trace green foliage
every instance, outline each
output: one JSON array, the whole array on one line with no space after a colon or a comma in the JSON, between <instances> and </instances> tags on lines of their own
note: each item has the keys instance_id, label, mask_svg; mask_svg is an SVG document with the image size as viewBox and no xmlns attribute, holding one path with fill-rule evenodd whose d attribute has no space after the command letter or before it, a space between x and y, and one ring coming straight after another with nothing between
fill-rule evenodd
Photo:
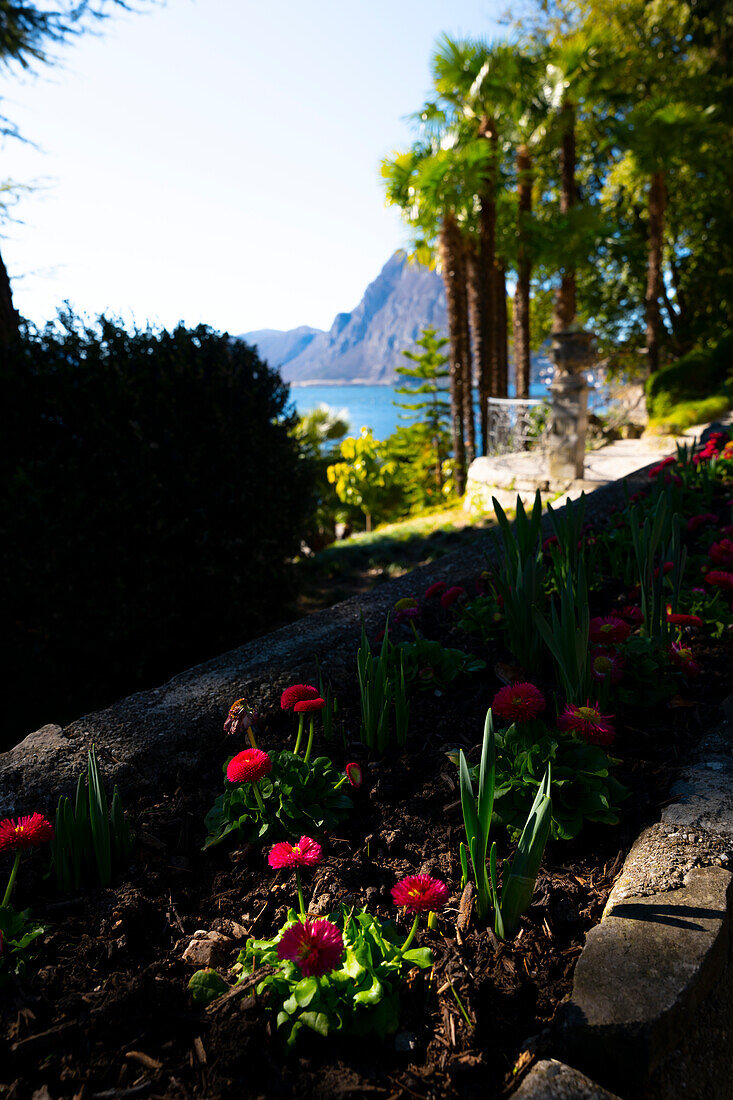
<instances>
[{"instance_id":1,"label":"green foliage","mask_svg":"<svg viewBox=\"0 0 733 1100\"><path fill-rule=\"evenodd\" d=\"M394 736L398 746L404 747L409 723L409 707L404 659L401 654L395 654L389 642L389 619L387 621L379 655L375 657L372 653L363 621L360 647L357 654L357 668L360 692L361 714L360 739L367 749L381 754L385 752L389 744L391 727L390 718L394 713Z\"/></svg>"},{"instance_id":2,"label":"green foliage","mask_svg":"<svg viewBox=\"0 0 733 1100\"><path fill-rule=\"evenodd\" d=\"M590 669L588 645L590 619L585 569L581 558L578 564L575 578L568 573L560 595L560 610L558 614L556 600L552 601L550 621L535 609L534 618L536 628L554 661L559 679L568 702L583 706L589 696L590 686Z\"/></svg>"},{"instance_id":3,"label":"green foliage","mask_svg":"<svg viewBox=\"0 0 733 1100\"><path fill-rule=\"evenodd\" d=\"M59 800L56 814L54 836L51 842L51 852L57 887L62 892L77 890L81 884L96 869L101 885L108 886L111 880L113 862L121 866L129 860L133 848L118 789L115 787L110 809L100 773L94 744L88 755L88 766L86 780L83 774L79 776L74 806L68 797L62 796Z\"/></svg>"},{"instance_id":4,"label":"green foliage","mask_svg":"<svg viewBox=\"0 0 733 1100\"><path fill-rule=\"evenodd\" d=\"M642 508L636 507L631 511L630 528L637 568L637 577L641 590L641 609L644 617L643 632L646 637L662 644L666 643L669 631L667 620L667 602L676 613L688 550L681 545L680 528L680 516L672 511L666 494L661 494L653 511L642 520ZM666 578L663 567L670 560L674 565L670 575Z\"/></svg>"},{"instance_id":5,"label":"green foliage","mask_svg":"<svg viewBox=\"0 0 733 1100\"><path fill-rule=\"evenodd\" d=\"M105 317L91 327L67 312L43 331L29 329L21 344L1 357L0 380L4 397L0 414L0 478L6 498L0 521L0 568L14 583L3 587L0 613L5 624L3 660L13 690L9 710L23 731L40 723L52 699L55 714L69 717L194 663L269 626L289 597L289 559L298 551L309 498L310 473L289 433L288 391L277 374L260 361L252 347L209 328L128 331Z\"/></svg>"},{"instance_id":6,"label":"green foliage","mask_svg":"<svg viewBox=\"0 0 733 1100\"><path fill-rule=\"evenodd\" d=\"M188 988L194 1003L198 1006L204 1007L225 993L229 988L218 972L210 968L205 968L195 972L189 981Z\"/></svg>"},{"instance_id":7,"label":"green foliage","mask_svg":"<svg viewBox=\"0 0 733 1100\"><path fill-rule=\"evenodd\" d=\"M425 691L443 690L460 676L480 671L486 668L485 661L459 649L444 646L438 641L427 639L415 633L414 641L400 642L393 648L392 661L402 660L405 680L408 686Z\"/></svg>"},{"instance_id":8,"label":"green foliage","mask_svg":"<svg viewBox=\"0 0 733 1100\"><path fill-rule=\"evenodd\" d=\"M259 967L272 966L276 971L265 975L256 987L257 995L268 993L268 1007L277 1012L277 1026L291 1048L304 1028L325 1037L334 1031L357 1036L375 1035L382 1038L395 1032L399 1024L399 992L407 972L411 968L427 969L433 962L432 953L424 947L401 952L399 932L392 921L382 921L362 909L357 911L342 906L339 914L329 917L342 931L345 953L342 965L320 977L302 977L300 969L293 961L277 959L277 945L284 932L299 920L291 909L286 922L273 939L250 940L238 960L242 980L257 973Z\"/></svg>"},{"instance_id":9,"label":"green foliage","mask_svg":"<svg viewBox=\"0 0 733 1100\"><path fill-rule=\"evenodd\" d=\"M646 382L647 405L650 418L670 421L675 419L680 411L677 407L681 405L693 405L710 401L727 402L722 411L729 407L733 399L733 334L726 334L715 346L689 352L673 363L652 374Z\"/></svg>"},{"instance_id":10,"label":"green foliage","mask_svg":"<svg viewBox=\"0 0 733 1100\"><path fill-rule=\"evenodd\" d=\"M0 990L13 975L22 976L26 971L28 963L34 952L38 940L46 931L45 927L32 918L29 910L17 911L8 905L0 906Z\"/></svg>"},{"instance_id":11,"label":"green foliage","mask_svg":"<svg viewBox=\"0 0 733 1100\"><path fill-rule=\"evenodd\" d=\"M558 730L549 731L541 722L535 721L513 725L497 735L496 784L493 812L495 820L517 835L523 825L548 767L552 767L553 797L552 802L551 835L553 839L572 839L578 835L585 821L609 824L618 824L617 807L628 795L629 791L609 773L609 768L618 763L601 748Z\"/></svg>"},{"instance_id":12,"label":"green foliage","mask_svg":"<svg viewBox=\"0 0 733 1100\"><path fill-rule=\"evenodd\" d=\"M530 906L540 864L550 831L552 815L552 801L550 797L551 772L549 763L537 790L520 836L515 856L511 862L505 861L500 877L497 872L496 842L492 843L487 871L486 858L496 790L496 745L491 708L485 721L481 760L478 773L478 794L474 794L472 778L463 750L459 754L459 772L462 812L476 889L476 905L479 918L486 919L491 904L494 910L494 932L499 939L510 937L516 930L520 916ZM463 874L467 875L466 851L462 843L460 852Z\"/></svg>"},{"instance_id":13,"label":"green foliage","mask_svg":"<svg viewBox=\"0 0 733 1100\"><path fill-rule=\"evenodd\" d=\"M355 522L358 518L358 509L347 506L339 498L334 487L328 480L327 469L338 455L339 444L349 430L349 423L325 403L300 417L290 431L300 449L301 458L310 468L313 474L312 492L308 516L303 534L304 540L310 548L317 549L333 541L337 522Z\"/></svg>"},{"instance_id":14,"label":"green foliage","mask_svg":"<svg viewBox=\"0 0 733 1100\"><path fill-rule=\"evenodd\" d=\"M725 415L733 405L733 397L729 393L691 401L686 401L670 405L663 416L650 418L647 429L650 434L663 435L676 435L681 434L691 427L717 419Z\"/></svg>"},{"instance_id":15,"label":"green foliage","mask_svg":"<svg viewBox=\"0 0 733 1100\"><path fill-rule=\"evenodd\" d=\"M666 701L675 693L676 685L664 645L659 638L641 637L633 637L628 639L623 648L625 663L623 682L614 689L621 701L634 706L657 706Z\"/></svg>"},{"instance_id":16,"label":"green foliage","mask_svg":"<svg viewBox=\"0 0 733 1100\"><path fill-rule=\"evenodd\" d=\"M345 504L359 508L365 516L367 532L371 530L373 519L378 518L394 507L401 494L401 487L396 478L398 466L394 458L389 455L387 444L374 439L372 431L363 427L358 437L347 437L340 445L340 454L343 461L327 466L328 483L334 485L338 498Z\"/></svg>"},{"instance_id":17,"label":"green foliage","mask_svg":"<svg viewBox=\"0 0 733 1100\"><path fill-rule=\"evenodd\" d=\"M327 757L318 757L308 762L288 750L269 753L273 770L256 785L265 808L262 814L251 782L240 786L228 784L205 818L208 833L203 850L218 844L235 832L239 842L249 841L262 845L285 839L298 838L304 834L318 834L337 825L353 806L350 798L340 790L345 778Z\"/></svg>"},{"instance_id":18,"label":"green foliage","mask_svg":"<svg viewBox=\"0 0 733 1100\"><path fill-rule=\"evenodd\" d=\"M496 498L491 498L499 526L503 551L493 582L503 598L504 624L511 650L518 662L529 671L537 669L541 651L541 641L535 626L535 613L542 609L544 601L543 572L540 541L542 506L540 494L537 490L532 510L528 514L519 495L517 501L515 523L511 523Z\"/></svg>"}]
</instances>

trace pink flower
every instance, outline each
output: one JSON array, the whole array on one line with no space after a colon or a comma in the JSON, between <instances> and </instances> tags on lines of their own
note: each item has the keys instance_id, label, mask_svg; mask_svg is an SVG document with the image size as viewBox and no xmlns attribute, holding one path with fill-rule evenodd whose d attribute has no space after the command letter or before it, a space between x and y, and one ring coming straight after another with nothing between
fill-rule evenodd
<instances>
[{"instance_id":1,"label":"pink flower","mask_svg":"<svg viewBox=\"0 0 733 1100\"><path fill-rule=\"evenodd\" d=\"M393 622L397 626L406 621L416 619L419 617L419 609L416 607L409 607L397 612L394 617Z\"/></svg>"},{"instance_id":2,"label":"pink flower","mask_svg":"<svg viewBox=\"0 0 733 1100\"><path fill-rule=\"evenodd\" d=\"M545 709L546 702L544 697L537 687L527 681L503 687L496 694L492 703L492 710L502 718L512 721L524 722L534 719Z\"/></svg>"},{"instance_id":3,"label":"pink flower","mask_svg":"<svg viewBox=\"0 0 733 1100\"><path fill-rule=\"evenodd\" d=\"M673 625L694 627L701 628L703 625L703 620L698 616L693 614L671 613L668 607L667 616L667 622Z\"/></svg>"},{"instance_id":4,"label":"pink flower","mask_svg":"<svg viewBox=\"0 0 733 1100\"><path fill-rule=\"evenodd\" d=\"M550 548L555 545L559 546L559 538L554 534L548 537L544 540L542 544L542 548L544 552L549 552Z\"/></svg>"},{"instance_id":5,"label":"pink flower","mask_svg":"<svg viewBox=\"0 0 733 1100\"><path fill-rule=\"evenodd\" d=\"M467 593L463 586L454 586L448 589L441 595L441 605L443 609L448 609L458 600Z\"/></svg>"},{"instance_id":6,"label":"pink flower","mask_svg":"<svg viewBox=\"0 0 733 1100\"><path fill-rule=\"evenodd\" d=\"M604 746L612 744L615 734L615 730L610 720L611 716L602 716L598 703L591 705L589 700L584 707L567 704L562 714L558 719L557 725L561 730L579 733L588 743Z\"/></svg>"},{"instance_id":7,"label":"pink flower","mask_svg":"<svg viewBox=\"0 0 733 1100\"><path fill-rule=\"evenodd\" d=\"M668 456L650 469L648 477L653 480L660 472L668 466L673 464L676 462L676 458L672 456Z\"/></svg>"},{"instance_id":8,"label":"pink flower","mask_svg":"<svg viewBox=\"0 0 733 1100\"><path fill-rule=\"evenodd\" d=\"M281 842L274 845L268 856L269 865L275 869L287 867L310 866L315 866L321 861L322 851L321 846L311 838L302 836L296 845L285 842Z\"/></svg>"},{"instance_id":9,"label":"pink flower","mask_svg":"<svg viewBox=\"0 0 733 1100\"><path fill-rule=\"evenodd\" d=\"M621 617L636 625L641 624L644 620L643 613L639 607L632 605L625 605L620 612Z\"/></svg>"},{"instance_id":10,"label":"pink flower","mask_svg":"<svg viewBox=\"0 0 733 1100\"><path fill-rule=\"evenodd\" d=\"M354 762L346 763L345 772L352 787L357 788L361 787L363 780L363 775L361 767L358 763Z\"/></svg>"},{"instance_id":11,"label":"pink flower","mask_svg":"<svg viewBox=\"0 0 733 1100\"><path fill-rule=\"evenodd\" d=\"M428 875L419 874L406 877L396 884L391 891L394 904L399 907L404 907L412 912L435 911L443 908L448 899L448 890L444 883Z\"/></svg>"},{"instance_id":12,"label":"pink flower","mask_svg":"<svg viewBox=\"0 0 733 1100\"><path fill-rule=\"evenodd\" d=\"M299 714L304 713L308 713L322 710L326 704L324 699L320 697L302 699L294 704L293 708L294 712Z\"/></svg>"},{"instance_id":13,"label":"pink flower","mask_svg":"<svg viewBox=\"0 0 733 1100\"><path fill-rule=\"evenodd\" d=\"M440 596L446 591L447 587L446 583L442 581L438 581L428 587L425 593L425 599L431 599Z\"/></svg>"},{"instance_id":14,"label":"pink flower","mask_svg":"<svg viewBox=\"0 0 733 1100\"><path fill-rule=\"evenodd\" d=\"M733 572L721 571L716 570L710 572L705 575L705 581L712 586L717 587L725 591L733 591Z\"/></svg>"},{"instance_id":15,"label":"pink flower","mask_svg":"<svg viewBox=\"0 0 733 1100\"><path fill-rule=\"evenodd\" d=\"M701 671L701 667L699 663L694 660L692 652L690 648L677 643L673 643L668 648L668 653L674 665L681 670L686 676L691 677L698 675Z\"/></svg>"},{"instance_id":16,"label":"pink flower","mask_svg":"<svg viewBox=\"0 0 733 1100\"><path fill-rule=\"evenodd\" d=\"M235 735L241 730L246 732L258 720L258 715L256 711L251 711L248 707L244 698L236 701L230 708L227 719L224 724L224 730L229 735Z\"/></svg>"},{"instance_id":17,"label":"pink flower","mask_svg":"<svg viewBox=\"0 0 733 1100\"><path fill-rule=\"evenodd\" d=\"M281 696L281 709L286 710L292 709L297 702L318 697L318 691L310 685L296 684L285 689Z\"/></svg>"},{"instance_id":18,"label":"pink flower","mask_svg":"<svg viewBox=\"0 0 733 1100\"><path fill-rule=\"evenodd\" d=\"M709 550L709 556L713 563L726 569L733 567L733 541L728 538L723 538L718 542L712 544Z\"/></svg>"},{"instance_id":19,"label":"pink flower","mask_svg":"<svg viewBox=\"0 0 733 1100\"><path fill-rule=\"evenodd\" d=\"M687 522L687 529L689 533L694 533L703 526L717 523L717 516L712 513L702 513L689 518Z\"/></svg>"},{"instance_id":20,"label":"pink flower","mask_svg":"<svg viewBox=\"0 0 733 1100\"><path fill-rule=\"evenodd\" d=\"M334 924L324 918L312 921L308 920L294 924L283 933L276 950L279 960L290 960L299 966L304 977L321 976L338 967L344 952L344 944L341 932Z\"/></svg>"},{"instance_id":21,"label":"pink flower","mask_svg":"<svg viewBox=\"0 0 733 1100\"><path fill-rule=\"evenodd\" d=\"M0 822L0 851L11 851L39 846L53 838L54 832L53 828L46 818L37 812L30 815L22 816L15 820L9 818Z\"/></svg>"},{"instance_id":22,"label":"pink flower","mask_svg":"<svg viewBox=\"0 0 733 1100\"><path fill-rule=\"evenodd\" d=\"M618 684L623 678L624 661L618 654L607 650L599 649L591 652L591 672L593 679L599 682L609 681L613 685Z\"/></svg>"},{"instance_id":23,"label":"pink flower","mask_svg":"<svg viewBox=\"0 0 733 1100\"><path fill-rule=\"evenodd\" d=\"M272 762L267 753L259 749L249 748L235 755L229 762L227 769L227 779L230 783L257 782L272 770Z\"/></svg>"},{"instance_id":24,"label":"pink flower","mask_svg":"<svg viewBox=\"0 0 733 1100\"><path fill-rule=\"evenodd\" d=\"M616 615L612 614L605 617L597 617L590 620L589 629L590 641L597 644L608 645L613 645L625 642L631 633L631 626Z\"/></svg>"}]
</instances>

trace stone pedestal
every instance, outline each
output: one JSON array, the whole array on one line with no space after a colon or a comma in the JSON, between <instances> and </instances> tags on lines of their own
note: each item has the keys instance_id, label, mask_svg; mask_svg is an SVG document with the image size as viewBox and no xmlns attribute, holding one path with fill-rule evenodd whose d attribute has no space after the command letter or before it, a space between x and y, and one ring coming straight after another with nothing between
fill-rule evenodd
<instances>
[{"instance_id":1,"label":"stone pedestal","mask_svg":"<svg viewBox=\"0 0 733 1100\"><path fill-rule=\"evenodd\" d=\"M550 385L551 411L548 444L549 476L551 480L569 482L583 478L588 411L588 386L585 373L592 363L591 334L580 329L570 329L553 334L550 356L555 366L555 377Z\"/></svg>"}]
</instances>

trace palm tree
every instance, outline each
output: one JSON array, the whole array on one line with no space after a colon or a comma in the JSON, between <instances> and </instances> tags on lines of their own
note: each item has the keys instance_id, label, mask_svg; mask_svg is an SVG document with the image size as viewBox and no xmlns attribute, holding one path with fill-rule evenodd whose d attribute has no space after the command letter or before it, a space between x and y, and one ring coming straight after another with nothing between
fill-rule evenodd
<instances>
[{"instance_id":1,"label":"palm tree","mask_svg":"<svg viewBox=\"0 0 733 1100\"><path fill-rule=\"evenodd\" d=\"M446 293L450 346L450 383L452 439L456 486L459 493L465 490L466 462L474 457L475 447L465 251L461 226L467 201L472 198L480 174L483 150L452 149L448 139L446 148L435 148L434 143L418 142L408 152L384 159L381 172L386 182L387 202L399 206L415 234L419 250L437 252Z\"/></svg>"}]
</instances>

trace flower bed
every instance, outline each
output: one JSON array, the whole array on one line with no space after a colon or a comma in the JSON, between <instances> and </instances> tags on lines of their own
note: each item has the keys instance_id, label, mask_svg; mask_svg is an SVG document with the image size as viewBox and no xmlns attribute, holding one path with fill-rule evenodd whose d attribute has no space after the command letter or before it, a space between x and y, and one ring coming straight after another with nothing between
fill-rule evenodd
<instances>
[{"instance_id":1,"label":"flower bed","mask_svg":"<svg viewBox=\"0 0 733 1100\"><path fill-rule=\"evenodd\" d=\"M680 761L729 689L728 501L733 463L708 450L655 471L647 495L587 530L577 507L555 515L555 542L537 553L538 517L526 516L509 532L498 565L474 587L450 584L395 607L386 638L362 647L358 667L355 649L340 669L322 666L322 708L307 708L298 745L298 719L288 710L248 695L215 748L152 788L123 791L136 839L132 863L117 868L112 884L59 896L40 876L42 856L21 865L12 901L49 928L23 979L9 982L3 1003L6 1081L18 1098L45 1084L55 1096L131 1095L187 1096L352 1094L418 1095L498 1094L542 1048L542 1035L565 994L587 930L596 922L625 851L664 797ZM482 881L466 843L457 755L464 750L469 784L475 788L483 722L492 703L496 726L493 840L500 870L551 763L552 824L529 907L519 917L519 931L503 940L494 915L497 891ZM351 999L365 993L350 1018L330 1000L326 980L363 951L350 924L364 910L358 936L383 942L379 990L353 964ZM414 875L448 885L430 896L435 916L405 948L414 920L403 911ZM195 1003L187 983L204 962L221 976L210 1004ZM308 768L327 755L335 766L317 765L320 796L314 805L297 786L308 754ZM326 919L338 931L325 936L329 968L305 973ZM314 826L287 835L287 808L295 798ZM205 815L222 789L233 805L209 815L209 837L226 836L203 852ZM319 845L318 861L298 863L293 849L314 853L301 836ZM358 762L364 782L352 787L344 767ZM319 817L331 790L334 821ZM300 890L288 863L285 842L299 870ZM588 602L581 598L583 571L590 580ZM231 780L225 787L221 769L228 757ZM331 722L331 741L323 740L323 723ZM603 767L609 747L618 763ZM484 889L487 913L476 912ZM300 920L299 892L309 923Z\"/></svg>"}]
</instances>

